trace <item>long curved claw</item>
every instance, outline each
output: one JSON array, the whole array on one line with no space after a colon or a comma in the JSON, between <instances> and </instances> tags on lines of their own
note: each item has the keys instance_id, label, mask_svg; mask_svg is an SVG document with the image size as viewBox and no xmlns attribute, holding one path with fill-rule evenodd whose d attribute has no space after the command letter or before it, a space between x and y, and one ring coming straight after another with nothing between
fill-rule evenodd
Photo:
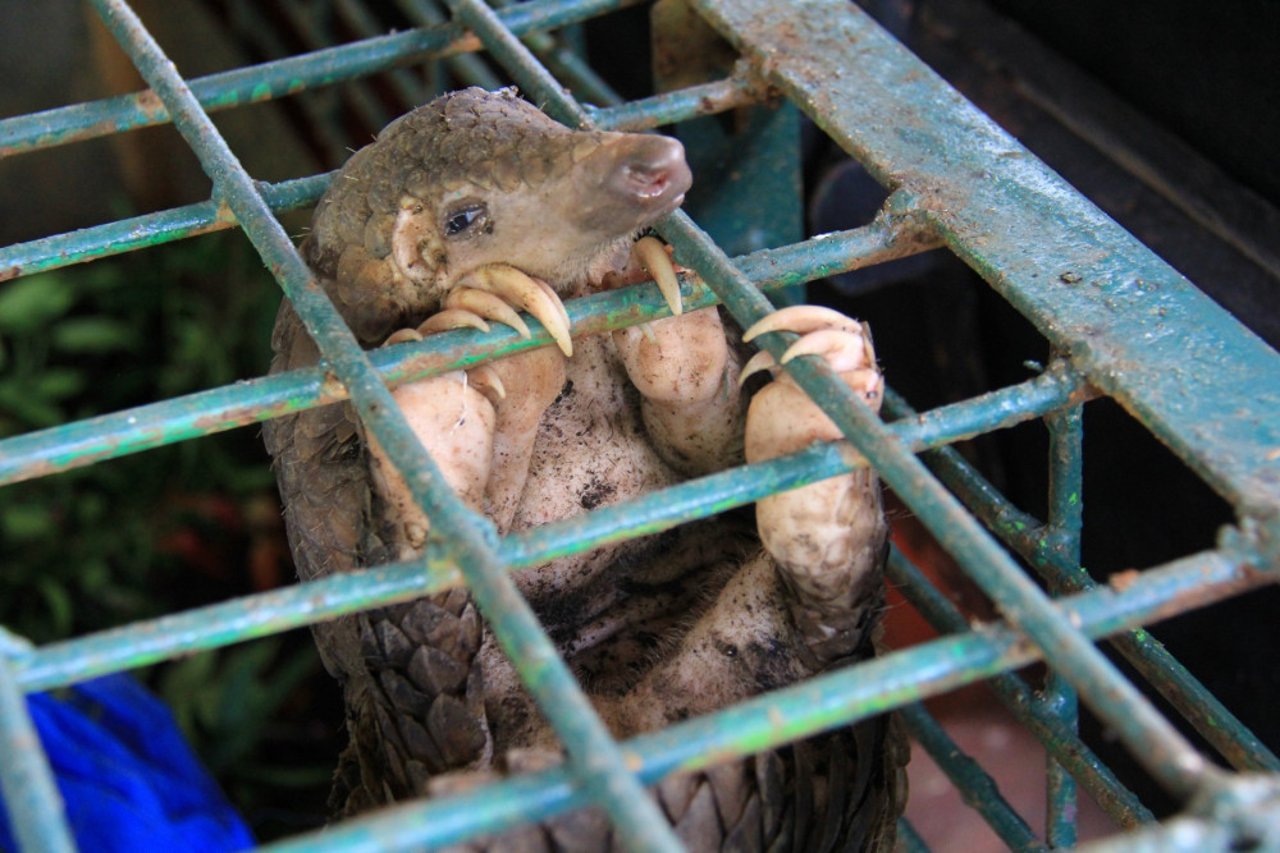
<instances>
[{"instance_id":1,"label":"long curved claw","mask_svg":"<svg viewBox=\"0 0 1280 853\"><path fill-rule=\"evenodd\" d=\"M566 329L571 328L571 323L566 309L562 301L552 288L542 279L530 276L530 280L541 289L552 303L557 309Z\"/></svg>"},{"instance_id":2,"label":"long curved claw","mask_svg":"<svg viewBox=\"0 0 1280 853\"><path fill-rule=\"evenodd\" d=\"M653 236L644 236L633 245L632 252L641 265L653 278L674 316L680 316L683 312L680 288L674 267L664 245Z\"/></svg>"},{"instance_id":3,"label":"long curved claw","mask_svg":"<svg viewBox=\"0 0 1280 853\"><path fill-rule=\"evenodd\" d=\"M417 329L402 328L389 335L382 345L383 347L406 342L417 342L423 340L423 336Z\"/></svg>"},{"instance_id":4,"label":"long curved claw","mask_svg":"<svg viewBox=\"0 0 1280 853\"><path fill-rule=\"evenodd\" d=\"M750 376L761 371L775 367L777 363L773 356L767 351L761 350L756 353L743 365L738 378L738 384L741 388Z\"/></svg>"},{"instance_id":5,"label":"long curved claw","mask_svg":"<svg viewBox=\"0 0 1280 853\"><path fill-rule=\"evenodd\" d=\"M867 351L859 323L858 331L852 332L844 329L828 328L808 332L786 350L781 360L784 365L798 356L815 355L825 358L833 370L840 373L867 366L865 359Z\"/></svg>"},{"instance_id":6,"label":"long curved claw","mask_svg":"<svg viewBox=\"0 0 1280 853\"><path fill-rule=\"evenodd\" d=\"M446 308L464 310L486 319L502 323L516 330L525 339L531 338L530 330L514 309L498 296L486 291L468 287L458 287L450 292L444 302Z\"/></svg>"},{"instance_id":7,"label":"long curved claw","mask_svg":"<svg viewBox=\"0 0 1280 853\"><path fill-rule=\"evenodd\" d=\"M567 315L559 297L544 284L540 285L537 281L518 269L504 264L491 264L469 273L463 280L482 290L495 294L513 305L517 305L540 321L566 356L572 356L573 350Z\"/></svg>"},{"instance_id":8,"label":"long curved claw","mask_svg":"<svg viewBox=\"0 0 1280 853\"><path fill-rule=\"evenodd\" d=\"M767 332L789 331L803 334L823 329L841 330L861 335L863 331L862 324L833 309L811 305L797 305L780 309L768 315L750 327L743 335L743 340L747 342Z\"/></svg>"},{"instance_id":9,"label":"long curved claw","mask_svg":"<svg viewBox=\"0 0 1280 853\"><path fill-rule=\"evenodd\" d=\"M468 371L468 379L474 387L495 403L506 398L505 388L497 372L490 365L486 364Z\"/></svg>"},{"instance_id":10,"label":"long curved claw","mask_svg":"<svg viewBox=\"0 0 1280 853\"><path fill-rule=\"evenodd\" d=\"M486 332L490 329L489 325L483 318L472 312L461 308L447 308L430 317L417 327L417 331L424 335L432 333L462 328L473 328Z\"/></svg>"}]
</instances>

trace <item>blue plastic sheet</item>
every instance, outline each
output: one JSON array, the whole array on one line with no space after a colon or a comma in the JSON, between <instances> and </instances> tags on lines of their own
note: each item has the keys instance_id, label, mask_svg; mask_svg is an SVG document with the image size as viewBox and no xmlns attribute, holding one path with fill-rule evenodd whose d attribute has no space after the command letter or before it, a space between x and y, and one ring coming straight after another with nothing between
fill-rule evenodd
<instances>
[{"instance_id":1,"label":"blue plastic sheet","mask_svg":"<svg viewBox=\"0 0 1280 853\"><path fill-rule=\"evenodd\" d=\"M57 695L35 694L28 699L33 720L47 753L79 848L85 851L130 851L166 849L211 853L243 849L254 845L251 833L184 740L167 707L128 676L114 675L79 684ZM0 849L17 850L7 814L0 812Z\"/></svg>"}]
</instances>

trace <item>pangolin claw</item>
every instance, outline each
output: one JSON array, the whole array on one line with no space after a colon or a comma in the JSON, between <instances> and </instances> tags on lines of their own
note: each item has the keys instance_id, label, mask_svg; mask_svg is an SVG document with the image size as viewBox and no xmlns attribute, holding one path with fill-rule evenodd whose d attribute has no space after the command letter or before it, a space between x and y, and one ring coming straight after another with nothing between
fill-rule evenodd
<instances>
[{"instance_id":1,"label":"pangolin claw","mask_svg":"<svg viewBox=\"0 0 1280 853\"><path fill-rule=\"evenodd\" d=\"M741 388L751 375L776 366L776 360L769 352L762 350L756 353L743 365L738 378L738 384Z\"/></svg>"},{"instance_id":2,"label":"pangolin claw","mask_svg":"<svg viewBox=\"0 0 1280 853\"><path fill-rule=\"evenodd\" d=\"M417 342L423 340L423 336L417 329L402 328L389 335L384 342L382 346L390 346L396 344L408 342Z\"/></svg>"},{"instance_id":3,"label":"pangolin claw","mask_svg":"<svg viewBox=\"0 0 1280 853\"><path fill-rule=\"evenodd\" d=\"M865 366L866 348L860 329L856 332L843 329L828 329L816 330L805 334L787 349L782 358L783 365L802 355L816 355L825 358L833 369L839 373Z\"/></svg>"},{"instance_id":4,"label":"pangolin claw","mask_svg":"<svg viewBox=\"0 0 1280 853\"><path fill-rule=\"evenodd\" d=\"M463 278L462 283L497 296L509 303L518 306L539 320L566 356L572 356L573 350L567 314L560 299L544 282L540 282L514 267L503 264L492 264L473 271Z\"/></svg>"},{"instance_id":5,"label":"pangolin claw","mask_svg":"<svg viewBox=\"0 0 1280 853\"><path fill-rule=\"evenodd\" d=\"M495 403L506 398L506 391L497 371L487 363L469 371L468 376L471 385L488 397Z\"/></svg>"},{"instance_id":6,"label":"pangolin claw","mask_svg":"<svg viewBox=\"0 0 1280 853\"><path fill-rule=\"evenodd\" d=\"M821 329L839 329L861 335L864 325L833 309L814 305L796 305L780 309L769 314L751 326L743 335L743 341L748 342L764 333L779 331L789 331L803 334Z\"/></svg>"},{"instance_id":7,"label":"pangolin claw","mask_svg":"<svg viewBox=\"0 0 1280 853\"><path fill-rule=\"evenodd\" d=\"M680 316L683 312L680 288L674 266L664 245L653 236L644 236L633 245L632 252L641 265L653 278L674 316Z\"/></svg>"},{"instance_id":8,"label":"pangolin claw","mask_svg":"<svg viewBox=\"0 0 1280 853\"><path fill-rule=\"evenodd\" d=\"M850 318L832 309L819 306L799 305L784 308L770 314L751 326L743 335L743 341L750 341L765 333L786 331L798 333L802 336L786 350L781 359L782 365L805 354L823 357L834 371L841 373L869 368L874 369L875 357L866 325ZM742 369L739 379L741 385L751 374L776 366L777 362L769 353L762 351L752 357Z\"/></svg>"},{"instance_id":9,"label":"pangolin claw","mask_svg":"<svg viewBox=\"0 0 1280 853\"><path fill-rule=\"evenodd\" d=\"M515 310L498 296L486 291L468 287L458 287L451 291L445 299L446 310L451 309L463 310L488 320L501 323L515 329L520 336L527 339L531 337L530 330Z\"/></svg>"},{"instance_id":10,"label":"pangolin claw","mask_svg":"<svg viewBox=\"0 0 1280 853\"><path fill-rule=\"evenodd\" d=\"M485 332L490 330L489 324L480 316L463 308L447 308L430 317L418 326L418 332L424 335L432 333L470 327Z\"/></svg>"}]
</instances>

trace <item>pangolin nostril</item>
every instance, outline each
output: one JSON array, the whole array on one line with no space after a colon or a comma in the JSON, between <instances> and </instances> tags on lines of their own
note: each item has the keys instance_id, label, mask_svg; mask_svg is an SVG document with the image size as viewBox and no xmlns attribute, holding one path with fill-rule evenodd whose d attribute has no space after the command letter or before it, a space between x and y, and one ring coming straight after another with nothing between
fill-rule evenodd
<instances>
[{"instance_id":1,"label":"pangolin nostril","mask_svg":"<svg viewBox=\"0 0 1280 853\"><path fill-rule=\"evenodd\" d=\"M630 196L643 200L649 200L682 195L688 188L691 182L691 174L685 161L683 146L677 141L667 137L652 136L644 138L642 142L629 152L610 182L615 188Z\"/></svg>"},{"instance_id":2,"label":"pangolin nostril","mask_svg":"<svg viewBox=\"0 0 1280 853\"><path fill-rule=\"evenodd\" d=\"M669 183L669 172L665 170L658 170L635 166L626 166L627 179L638 194L647 197L659 195L665 190Z\"/></svg>"}]
</instances>

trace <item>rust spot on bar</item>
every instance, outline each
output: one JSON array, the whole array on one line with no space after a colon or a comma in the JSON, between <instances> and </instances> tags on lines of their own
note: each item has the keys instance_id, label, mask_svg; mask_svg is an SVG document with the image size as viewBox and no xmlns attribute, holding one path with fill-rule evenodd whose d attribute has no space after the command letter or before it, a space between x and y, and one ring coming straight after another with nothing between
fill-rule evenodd
<instances>
[{"instance_id":1,"label":"rust spot on bar","mask_svg":"<svg viewBox=\"0 0 1280 853\"><path fill-rule=\"evenodd\" d=\"M148 89L137 94L136 101L138 109L149 119L154 122L167 116L167 110L163 102L153 90Z\"/></svg>"},{"instance_id":2,"label":"rust spot on bar","mask_svg":"<svg viewBox=\"0 0 1280 853\"><path fill-rule=\"evenodd\" d=\"M1108 579L1108 583L1111 588L1117 592L1123 593L1134 585L1141 578L1141 572L1135 569L1130 569L1113 573Z\"/></svg>"}]
</instances>

